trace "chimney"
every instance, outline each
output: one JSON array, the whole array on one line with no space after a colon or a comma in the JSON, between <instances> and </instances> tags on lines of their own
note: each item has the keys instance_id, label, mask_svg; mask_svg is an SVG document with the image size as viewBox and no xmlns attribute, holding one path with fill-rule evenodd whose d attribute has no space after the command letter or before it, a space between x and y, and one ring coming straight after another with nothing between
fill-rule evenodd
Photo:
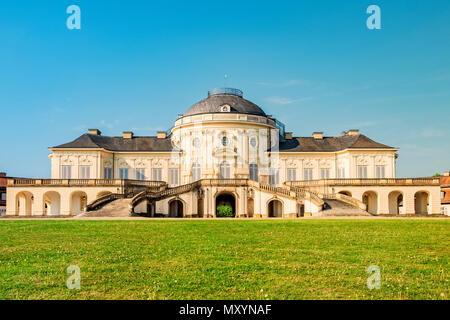
<instances>
[{"instance_id":1,"label":"chimney","mask_svg":"<svg viewBox=\"0 0 450 320\"><path fill-rule=\"evenodd\" d=\"M163 139L167 138L167 133L164 131L158 131L157 134L157 138L159 139Z\"/></svg>"},{"instance_id":2,"label":"chimney","mask_svg":"<svg viewBox=\"0 0 450 320\"><path fill-rule=\"evenodd\" d=\"M313 134L313 138L318 140L322 140L323 138L323 132L314 132Z\"/></svg>"},{"instance_id":3,"label":"chimney","mask_svg":"<svg viewBox=\"0 0 450 320\"><path fill-rule=\"evenodd\" d=\"M357 129L350 129L347 133L348 137L349 136L359 135L359 130Z\"/></svg>"},{"instance_id":4,"label":"chimney","mask_svg":"<svg viewBox=\"0 0 450 320\"><path fill-rule=\"evenodd\" d=\"M101 135L101 131L98 129L88 129L88 133L92 135Z\"/></svg>"},{"instance_id":5,"label":"chimney","mask_svg":"<svg viewBox=\"0 0 450 320\"><path fill-rule=\"evenodd\" d=\"M290 140L293 138L293 133L291 132L285 132L285 139Z\"/></svg>"},{"instance_id":6,"label":"chimney","mask_svg":"<svg viewBox=\"0 0 450 320\"><path fill-rule=\"evenodd\" d=\"M123 132L123 138L126 139L133 139L133 134L134 136L133 132L129 131L127 132Z\"/></svg>"},{"instance_id":7,"label":"chimney","mask_svg":"<svg viewBox=\"0 0 450 320\"><path fill-rule=\"evenodd\" d=\"M444 172L444 176L448 177L449 175L450 177L450 172L446 171L448 172Z\"/></svg>"}]
</instances>

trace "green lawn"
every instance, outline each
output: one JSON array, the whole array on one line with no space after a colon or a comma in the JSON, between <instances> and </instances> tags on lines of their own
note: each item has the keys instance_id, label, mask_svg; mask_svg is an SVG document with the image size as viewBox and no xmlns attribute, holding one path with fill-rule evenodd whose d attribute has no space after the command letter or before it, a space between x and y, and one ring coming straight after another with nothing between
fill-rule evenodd
<instances>
[{"instance_id":1,"label":"green lawn","mask_svg":"<svg viewBox=\"0 0 450 320\"><path fill-rule=\"evenodd\" d=\"M0 299L449 299L449 279L450 220L439 219L283 220L154 220L103 221L69 220L0 220ZM66 267L77 264L81 269L81 290L69 290L66 286ZM366 286L367 276L366 267L377 264L381 269L381 290L369 290Z\"/></svg>"}]
</instances>

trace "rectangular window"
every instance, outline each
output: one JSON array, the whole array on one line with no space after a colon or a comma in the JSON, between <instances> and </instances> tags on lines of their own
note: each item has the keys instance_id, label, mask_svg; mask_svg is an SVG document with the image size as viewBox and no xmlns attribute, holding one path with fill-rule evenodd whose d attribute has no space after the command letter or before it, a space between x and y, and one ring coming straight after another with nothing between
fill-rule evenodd
<instances>
[{"instance_id":1,"label":"rectangular window","mask_svg":"<svg viewBox=\"0 0 450 320\"><path fill-rule=\"evenodd\" d=\"M254 181L258 181L258 165L254 163L253 163L251 164L250 165L250 180Z\"/></svg>"},{"instance_id":2,"label":"rectangular window","mask_svg":"<svg viewBox=\"0 0 450 320\"><path fill-rule=\"evenodd\" d=\"M329 174L330 170L327 168L321 168L320 171L321 179L329 179Z\"/></svg>"},{"instance_id":3,"label":"rectangular window","mask_svg":"<svg viewBox=\"0 0 450 320\"><path fill-rule=\"evenodd\" d=\"M90 166L80 166L80 179L90 179Z\"/></svg>"},{"instance_id":4,"label":"rectangular window","mask_svg":"<svg viewBox=\"0 0 450 320\"><path fill-rule=\"evenodd\" d=\"M201 167L199 163L197 162L195 162L192 167L192 173L191 171L192 178L192 182L197 181L201 179Z\"/></svg>"},{"instance_id":5,"label":"rectangular window","mask_svg":"<svg viewBox=\"0 0 450 320\"><path fill-rule=\"evenodd\" d=\"M279 183L279 170L274 168L270 168L270 185L278 185Z\"/></svg>"},{"instance_id":6,"label":"rectangular window","mask_svg":"<svg viewBox=\"0 0 450 320\"><path fill-rule=\"evenodd\" d=\"M61 178L64 179L71 179L71 166L66 165L62 165L64 166L61 166Z\"/></svg>"},{"instance_id":7,"label":"rectangular window","mask_svg":"<svg viewBox=\"0 0 450 320\"><path fill-rule=\"evenodd\" d=\"M145 168L136 168L136 180L144 180L146 179L145 174Z\"/></svg>"},{"instance_id":8,"label":"rectangular window","mask_svg":"<svg viewBox=\"0 0 450 320\"><path fill-rule=\"evenodd\" d=\"M1 199L2 201L6 201L6 193L1 193Z\"/></svg>"},{"instance_id":9,"label":"rectangular window","mask_svg":"<svg viewBox=\"0 0 450 320\"><path fill-rule=\"evenodd\" d=\"M304 180L313 180L313 169L311 168L304 168Z\"/></svg>"},{"instance_id":10,"label":"rectangular window","mask_svg":"<svg viewBox=\"0 0 450 320\"><path fill-rule=\"evenodd\" d=\"M110 179L114 178L112 176L112 168L108 167L105 167L104 170L104 179Z\"/></svg>"},{"instance_id":11,"label":"rectangular window","mask_svg":"<svg viewBox=\"0 0 450 320\"><path fill-rule=\"evenodd\" d=\"M120 168L119 171L119 175L120 179L128 179L128 170L129 172L128 168Z\"/></svg>"},{"instance_id":12,"label":"rectangular window","mask_svg":"<svg viewBox=\"0 0 450 320\"><path fill-rule=\"evenodd\" d=\"M178 179L179 172L178 168L170 168L169 171L169 182L170 186L177 186L179 183L179 177Z\"/></svg>"},{"instance_id":13,"label":"rectangular window","mask_svg":"<svg viewBox=\"0 0 450 320\"><path fill-rule=\"evenodd\" d=\"M358 174L358 178L367 178L368 174L367 176L368 169L367 171L367 166L357 166Z\"/></svg>"},{"instance_id":14,"label":"rectangular window","mask_svg":"<svg viewBox=\"0 0 450 320\"><path fill-rule=\"evenodd\" d=\"M153 168L152 171L152 180L155 181L162 181L162 168Z\"/></svg>"},{"instance_id":15,"label":"rectangular window","mask_svg":"<svg viewBox=\"0 0 450 320\"><path fill-rule=\"evenodd\" d=\"M297 179L296 173L296 169L294 168L288 168L287 171L287 181L296 181Z\"/></svg>"},{"instance_id":16,"label":"rectangular window","mask_svg":"<svg viewBox=\"0 0 450 320\"><path fill-rule=\"evenodd\" d=\"M379 178L385 178L385 166L376 166L376 177Z\"/></svg>"},{"instance_id":17,"label":"rectangular window","mask_svg":"<svg viewBox=\"0 0 450 320\"><path fill-rule=\"evenodd\" d=\"M345 178L345 169L344 167L340 167L339 169L338 167L338 173L337 171L338 175L338 178L343 178L341 179Z\"/></svg>"}]
</instances>

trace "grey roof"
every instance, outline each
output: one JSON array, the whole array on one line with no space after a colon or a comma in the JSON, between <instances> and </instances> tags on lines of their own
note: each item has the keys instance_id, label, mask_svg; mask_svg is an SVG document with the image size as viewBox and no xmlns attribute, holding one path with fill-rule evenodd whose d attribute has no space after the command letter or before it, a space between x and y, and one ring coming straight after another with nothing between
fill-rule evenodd
<instances>
[{"instance_id":1,"label":"grey roof","mask_svg":"<svg viewBox=\"0 0 450 320\"><path fill-rule=\"evenodd\" d=\"M146 137L134 137L131 139L125 139L122 137L112 137L88 134L84 134L71 142L53 147L55 149L67 149L71 148L78 149L97 149L99 148L111 151L124 152L168 152L174 150L170 138L160 139L154 136ZM282 152L333 152L348 149L361 149L365 148L372 149L396 149L389 146L374 141L364 135L360 135L333 137L325 137L322 139L315 139L312 137L298 137L280 142L279 150Z\"/></svg>"},{"instance_id":2,"label":"grey roof","mask_svg":"<svg viewBox=\"0 0 450 320\"><path fill-rule=\"evenodd\" d=\"M84 134L71 142L53 147L54 148L100 148L111 151L123 151L127 152L138 151L172 151L172 146L170 138L160 139L154 136L146 137L134 137L131 139L126 139L122 137L112 137L88 134Z\"/></svg>"},{"instance_id":3,"label":"grey roof","mask_svg":"<svg viewBox=\"0 0 450 320\"><path fill-rule=\"evenodd\" d=\"M252 115L266 116L265 112L261 108L255 104L239 96L230 94L214 94L190 107L185 114L185 116L189 116L197 114L210 113L214 113L221 112L220 107L225 104L230 105L230 111L233 113L251 114Z\"/></svg>"},{"instance_id":4,"label":"grey roof","mask_svg":"<svg viewBox=\"0 0 450 320\"><path fill-rule=\"evenodd\" d=\"M280 151L285 152L333 152L348 149L362 149L366 148L371 149L396 149L389 146L376 142L364 135L360 134L356 135L345 135L337 137L323 137L323 139L316 139L312 137L295 137L292 139L284 141L280 143Z\"/></svg>"}]
</instances>

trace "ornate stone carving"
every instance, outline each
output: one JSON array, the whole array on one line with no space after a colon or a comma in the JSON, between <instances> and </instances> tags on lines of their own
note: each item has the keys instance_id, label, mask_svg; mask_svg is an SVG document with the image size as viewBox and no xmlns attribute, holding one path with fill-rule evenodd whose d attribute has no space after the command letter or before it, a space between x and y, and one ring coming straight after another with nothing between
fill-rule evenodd
<instances>
[{"instance_id":1,"label":"ornate stone carving","mask_svg":"<svg viewBox=\"0 0 450 320\"><path fill-rule=\"evenodd\" d=\"M152 167L161 168L163 164L162 163L161 159L153 159L152 162Z\"/></svg>"},{"instance_id":2,"label":"ornate stone carving","mask_svg":"<svg viewBox=\"0 0 450 320\"><path fill-rule=\"evenodd\" d=\"M61 164L66 165L73 165L74 163L71 157L67 155L65 155L61 157Z\"/></svg>"},{"instance_id":3,"label":"ornate stone carving","mask_svg":"<svg viewBox=\"0 0 450 320\"><path fill-rule=\"evenodd\" d=\"M378 165L386 165L386 160L384 156L379 155L375 157L375 163Z\"/></svg>"},{"instance_id":4,"label":"ornate stone carving","mask_svg":"<svg viewBox=\"0 0 450 320\"><path fill-rule=\"evenodd\" d=\"M125 160L121 159L123 160L119 160L119 167L123 168L127 168L130 167L129 163Z\"/></svg>"},{"instance_id":5,"label":"ornate stone carving","mask_svg":"<svg viewBox=\"0 0 450 320\"><path fill-rule=\"evenodd\" d=\"M287 167L292 168L296 168L297 166L297 161L293 160L294 159L289 159L287 162Z\"/></svg>"},{"instance_id":6,"label":"ornate stone carving","mask_svg":"<svg viewBox=\"0 0 450 320\"><path fill-rule=\"evenodd\" d=\"M139 159L138 159L135 164L136 167L139 168L145 168L147 165L147 160Z\"/></svg>"},{"instance_id":7,"label":"ornate stone carving","mask_svg":"<svg viewBox=\"0 0 450 320\"><path fill-rule=\"evenodd\" d=\"M303 164L304 168L314 168L314 163L313 161L308 159L309 160L304 160Z\"/></svg>"},{"instance_id":8,"label":"ornate stone carving","mask_svg":"<svg viewBox=\"0 0 450 320\"><path fill-rule=\"evenodd\" d=\"M370 161L370 160L369 156L362 156L362 155L357 157L357 165L369 165Z\"/></svg>"},{"instance_id":9,"label":"ornate stone carving","mask_svg":"<svg viewBox=\"0 0 450 320\"><path fill-rule=\"evenodd\" d=\"M321 159L319 162L320 167L323 168L330 168L331 166L331 161L327 159Z\"/></svg>"}]
</instances>

